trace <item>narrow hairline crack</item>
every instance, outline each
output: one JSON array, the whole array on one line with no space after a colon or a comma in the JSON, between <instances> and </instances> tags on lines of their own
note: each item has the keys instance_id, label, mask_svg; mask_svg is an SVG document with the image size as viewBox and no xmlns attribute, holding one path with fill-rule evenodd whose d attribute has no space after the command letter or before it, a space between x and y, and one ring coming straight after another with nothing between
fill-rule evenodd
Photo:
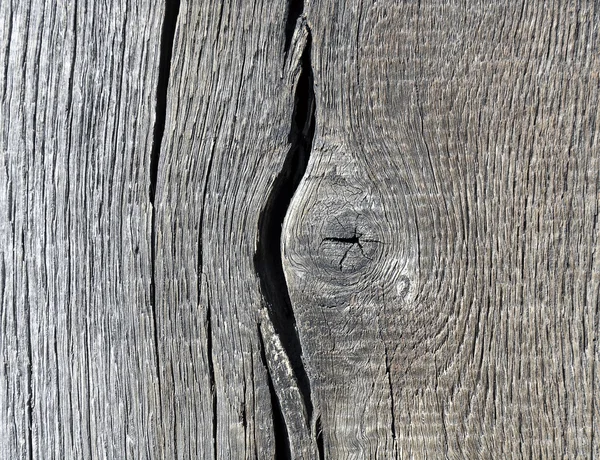
<instances>
[{"instance_id":1,"label":"narrow hairline crack","mask_svg":"<svg viewBox=\"0 0 600 460\"><path fill-rule=\"evenodd\" d=\"M391 376L391 364L389 358L387 346L384 345L385 361L385 368L390 395L391 422L391 432L393 441L396 442L396 437L395 416L394 412L395 408L393 386Z\"/></svg>"}]
</instances>

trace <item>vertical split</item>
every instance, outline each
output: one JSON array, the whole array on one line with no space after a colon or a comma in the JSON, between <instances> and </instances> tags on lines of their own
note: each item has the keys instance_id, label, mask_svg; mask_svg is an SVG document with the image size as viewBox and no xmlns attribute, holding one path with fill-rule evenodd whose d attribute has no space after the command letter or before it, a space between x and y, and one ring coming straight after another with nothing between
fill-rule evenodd
<instances>
[{"instance_id":1,"label":"vertical split","mask_svg":"<svg viewBox=\"0 0 600 460\"><path fill-rule=\"evenodd\" d=\"M259 344L261 361L266 370L267 382L271 400L274 440L275 442L275 457L279 460L292 460L292 455L289 440L289 435L281 406L276 394L274 385L267 361L263 336L259 325L257 329L258 333Z\"/></svg>"},{"instance_id":2,"label":"vertical split","mask_svg":"<svg viewBox=\"0 0 600 460\"><path fill-rule=\"evenodd\" d=\"M156 95L155 118L150 164L149 199L152 208L150 254L151 273L150 290L150 300L153 312L154 341L160 406L159 410L162 411L160 367L159 354L159 345L155 279L156 275L156 247L157 243L156 232L156 211L155 200L160 152L165 127L168 87L171 67L172 53L176 26L180 5L180 0L166 0L164 16L161 34L160 52Z\"/></svg>"},{"instance_id":3,"label":"vertical split","mask_svg":"<svg viewBox=\"0 0 600 460\"><path fill-rule=\"evenodd\" d=\"M155 112L155 121L153 133L153 142L151 154L149 196L150 202L154 207L157 180L160 152L165 127L167 98L169 80L171 67L172 55L176 25L180 7L180 0L166 0L161 35L160 51Z\"/></svg>"},{"instance_id":4,"label":"vertical split","mask_svg":"<svg viewBox=\"0 0 600 460\"><path fill-rule=\"evenodd\" d=\"M286 56L289 50L292 40L295 29L299 18L302 17L304 10L304 5L303 0L288 0L288 8L286 17L285 32L285 42L284 49Z\"/></svg>"},{"instance_id":5,"label":"vertical split","mask_svg":"<svg viewBox=\"0 0 600 460\"><path fill-rule=\"evenodd\" d=\"M207 356L210 387L210 390L212 394L212 432L213 460L217 460L217 437L218 433L217 416L217 392L215 384L215 378L213 358L212 325L212 308L209 295L207 298L206 325L207 347L206 352ZM201 264L203 260L199 259L199 264ZM200 226L200 232L202 232L202 227Z\"/></svg>"},{"instance_id":6,"label":"vertical split","mask_svg":"<svg viewBox=\"0 0 600 460\"><path fill-rule=\"evenodd\" d=\"M269 318L291 365L309 420L313 417L313 407L310 384L302 359L302 349L296 326L296 322L283 269L281 250L281 241L282 225L293 196L306 171L312 145L315 128L315 102L311 55L312 38L307 24L299 18L304 8L302 2L291 1L288 6L288 18L286 22L285 54L287 55L291 42L294 28L290 25L301 24L308 29L308 35L301 59L299 76L296 84L290 129L288 139L290 146L281 170L275 180L265 206L260 216L257 249L254 260ZM284 449L278 441L276 446L278 458L289 458L289 444ZM280 405L273 393L275 400L273 404L274 417L283 420ZM281 435L281 430L276 432L276 437Z\"/></svg>"},{"instance_id":7,"label":"vertical split","mask_svg":"<svg viewBox=\"0 0 600 460\"><path fill-rule=\"evenodd\" d=\"M316 439L317 447L318 459L320 460L324 460L325 456L324 449L322 424L321 423L321 418L320 416L316 419L315 426Z\"/></svg>"}]
</instances>

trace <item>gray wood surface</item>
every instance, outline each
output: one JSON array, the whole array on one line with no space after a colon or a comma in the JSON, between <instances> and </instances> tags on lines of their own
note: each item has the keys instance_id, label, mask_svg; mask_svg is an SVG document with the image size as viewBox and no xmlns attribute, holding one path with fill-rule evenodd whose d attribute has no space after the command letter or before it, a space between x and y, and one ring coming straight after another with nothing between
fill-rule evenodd
<instances>
[{"instance_id":1,"label":"gray wood surface","mask_svg":"<svg viewBox=\"0 0 600 460\"><path fill-rule=\"evenodd\" d=\"M120 2L9 0L0 3L0 374L0 459L158 458L171 459L600 458L600 268L598 215L600 199L600 3L582 0L473 2L443 1L171 1L127 0Z\"/></svg>"},{"instance_id":2,"label":"gray wood surface","mask_svg":"<svg viewBox=\"0 0 600 460\"><path fill-rule=\"evenodd\" d=\"M152 306L150 297L152 208L148 198L150 157L158 67L156 59L164 7L160 3L144 1L113 2L0 1L0 58L2 98L0 116L0 459L135 458L151 457L160 445L160 412Z\"/></svg>"}]
</instances>

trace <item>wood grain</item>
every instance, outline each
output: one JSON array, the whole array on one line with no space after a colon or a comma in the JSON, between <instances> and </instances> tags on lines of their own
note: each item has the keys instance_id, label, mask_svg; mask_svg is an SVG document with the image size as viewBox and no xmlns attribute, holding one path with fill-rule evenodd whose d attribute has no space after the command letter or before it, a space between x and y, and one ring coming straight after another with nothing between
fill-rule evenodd
<instances>
[{"instance_id":1,"label":"wood grain","mask_svg":"<svg viewBox=\"0 0 600 460\"><path fill-rule=\"evenodd\" d=\"M600 62L599 6L590 0L468 2L427 0L221 1L52 2L41 0L0 2L0 376L0 459L65 458L337 459L356 458L600 458L600 348L600 260L598 254Z\"/></svg>"},{"instance_id":2,"label":"wood grain","mask_svg":"<svg viewBox=\"0 0 600 460\"><path fill-rule=\"evenodd\" d=\"M312 31L316 102L316 136L307 173L296 194L284 227L284 264L315 401L315 412L321 415L326 458L594 458L600 455L598 428L598 272L598 68L598 10L594 2L470 2L358 2L311 4L307 14Z\"/></svg>"},{"instance_id":3,"label":"wood grain","mask_svg":"<svg viewBox=\"0 0 600 460\"><path fill-rule=\"evenodd\" d=\"M300 27L290 38L286 51L286 2L200 2L182 2L173 52L164 141L160 154L157 187L156 291L160 357L164 449L160 457L233 458L316 458L316 446L292 364L274 325L292 334L293 322L281 301L281 288L268 274L262 282L272 286L273 298L265 299L257 263L272 267L279 258L278 230L263 242L259 251L260 217L265 209L269 213L280 186L276 184L290 150L288 139L292 124L295 90L300 74L300 62L307 36Z\"/></svg>"},{"instance_id":4,"label":"wood grain","mask_svg":"<svg viewBox=\"0 0 600 460\"><path fill-rule=\"evenodd\" d=\"M149 296L150 276L150 224L152 211L148 198L150 157L158 65L157 54L163 10L162 5L143 1L97 3L31 0L22 2L10 1L0 3L2 87L0 156L0 459L103 458L150 457L158 446L160 413L152 310Z\"/></svg>"}]
</instances>

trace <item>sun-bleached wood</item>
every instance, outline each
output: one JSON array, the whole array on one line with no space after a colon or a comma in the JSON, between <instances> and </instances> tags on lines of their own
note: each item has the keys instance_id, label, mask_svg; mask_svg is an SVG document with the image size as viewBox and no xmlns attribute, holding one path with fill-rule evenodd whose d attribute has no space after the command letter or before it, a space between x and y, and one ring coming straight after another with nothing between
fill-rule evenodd
<instances>
[{"instance_id":1,"label":"sun-bleached wood","mask_svg":"<svg viewBox=\"0 0 600 460\"><path fill-rule=\"evenodd\" d=\"M0 384L0 459L158 458L240 459L251 458L355 459L418 458L600 458L600 348L600 262L598 253L600 69L600 6L591 1L515 2L399 1L166 1L86 2L11 0L0 3Z\"/></svg>"},{"instance_id":2,"label":"sun-bleached wood","mask_svg":"<svg viewBox=\"0 0 600 460\"><path fill-rule=\"evenodd\" d=\"M598 131L600 48L597 2L364 2L313 2L306 13L312 30L316 109L316 133L307 172L293 200L284 227L284 265L314 396L315 412L320 413L326 458L592 458L600 456L599 416L599 290L598 215L600 175L600 149Z\"/></svg>"},{"instance_id":3,"label":"sun-bleached wood","mask_svg":"<svg viewBox=\"0 0 600 460\"><path fill-rule=\"evenodd\" d=\"M0 107L0 459L150 458L159 446L160 412L153 319L149 290L151 280L150 241L151 206L148 197L150 156L158 66L157 55L163 11L161 3L133 0L126 2L77 2L32 0L0 2L0 85L2 96Z\"/></svg>"}]
</instances>

